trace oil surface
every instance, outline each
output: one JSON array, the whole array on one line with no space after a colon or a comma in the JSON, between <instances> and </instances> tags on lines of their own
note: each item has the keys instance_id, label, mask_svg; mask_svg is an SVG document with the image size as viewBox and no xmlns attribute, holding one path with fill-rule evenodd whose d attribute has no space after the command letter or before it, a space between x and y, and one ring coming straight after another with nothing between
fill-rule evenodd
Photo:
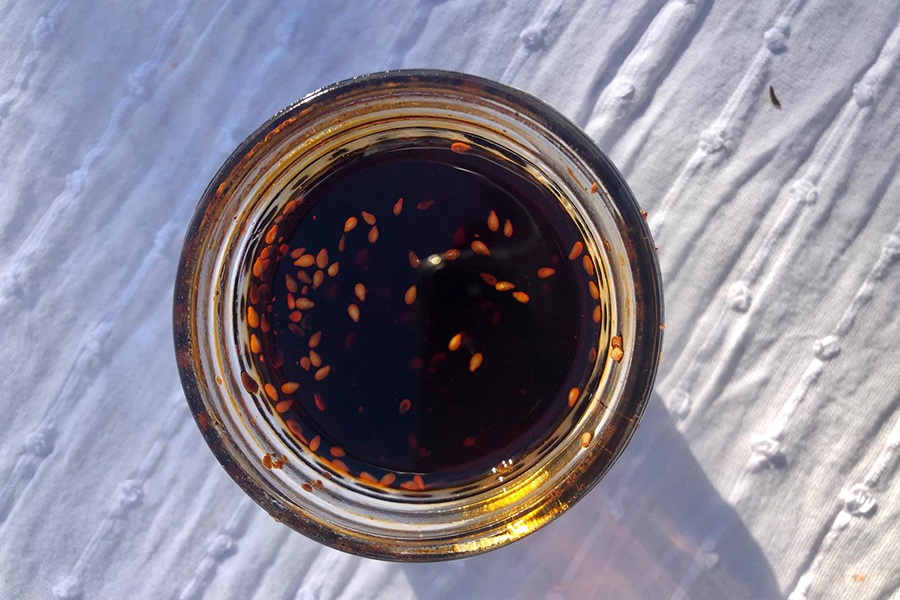
<instances>
[{"instance_id":1,"label":"oil surface","mask_svg":"<svg viewBox=\"0 0 900 600\"><path fill-rule=\"evenodd\" d=\"M269 233L255 269L248 310L251 351L265 379L258 385L301 443L334 466L369 482L415 489L478 478L502 461L512 461L545 440L571 409L574 395L592 371L600 318L595 274L581 232L556 199L525 175L462 144L425 146L356 158L310 191Z\"/></svg>"}]
</instances>

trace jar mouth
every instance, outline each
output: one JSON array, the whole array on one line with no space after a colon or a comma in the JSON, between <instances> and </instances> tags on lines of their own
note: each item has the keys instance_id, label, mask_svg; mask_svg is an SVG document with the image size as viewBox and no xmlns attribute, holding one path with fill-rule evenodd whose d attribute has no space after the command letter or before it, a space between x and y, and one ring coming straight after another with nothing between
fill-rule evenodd
<instances>
[{"instance_id":1,"label":"jar mouth","mask_svg":"<svg viewBox=\"0 0 900 600\"><path fill-rule=\"evenodd\" d=\"M622 451L636 427L651 390L661 344L662 301L654 249L640 212L620 174L584 134L551 108L522 92L474 76L438 71L396 71L356 78L316 91L278 114L253 134L228 159L202 197L186 237L176 284L174 323L178 363L186 396L206 441L233 479L276 519L330 546L371 557L400 560L436 560L483 552L518 539L565 511L598 481ZM422 147L423 141L500 162L541 186L582 236L576 244L590 274L598 312L581 318L592 361L556 390L570 406L545 424L537 441L517 446L514 460L491 454L478 469L460 474L450 469L442 480L426 481L413 470L358 468L336 443L322 441L308 425L325 403L317 393L300 417L299 383L272 379L274 355L262 356L260 317L278 322L280 308L268 313L257 298L263 281L298 248L290 248L286 223L301 223L317 205L311 199L340 173L381 154ZM297 337L313 334L311 299L295 312ZM317 364L309 374L317 383L328 377L328 370ZM316 277L320 284L332 263L320 258ZM303 252L296 252L299 271L308 261ZM296 380L306 375L292 366Z\"/></svg>"}]
</instances>

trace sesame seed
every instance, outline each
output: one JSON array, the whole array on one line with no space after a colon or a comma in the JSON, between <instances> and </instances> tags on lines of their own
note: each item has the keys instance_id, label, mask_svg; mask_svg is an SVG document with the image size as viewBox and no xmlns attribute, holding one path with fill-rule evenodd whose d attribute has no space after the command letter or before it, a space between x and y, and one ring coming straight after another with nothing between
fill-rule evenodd
<instances>
[{"instance_id":1,"label":"sesame seed","mask_svg":"<svg viewBox=\"0 0 900 600\"><path fill-rule=\"evenodd\" d=\"M448 349L451 351L455 351L459 349L461 345L462 339L462 333L456 333L450 340L448 344Z\"/></svg>"},{"instance_id":2,"label":"sesame seed","mask_svg":"<svg viewBox=\"0 0 900 600\"><path fill-rule=\"evenodd\" d=\"M318 346L321 340L322 335L322 331L318 331L311 335L308 341L309 348L314 348Z\"/></svg>"},{"instance_id":3,"label":"sesame seed","mask_svg":"<svg viewBox=\"0 0 900 600\"><path fill-rule=\"evenodd\" d=\"M302 440L303 436L301 425L297 422L292 420L287 420L286 424L289 430L296 436Z\"/></svg>"},{"instance_id":4,"label":"sesame seed","mask_svg":"<svg viewBox=\"0 0 900 600\"><path fill-rule=\"evenodd\" d=\"M300 384L295 382L285 382L281 387L281 391L286 394L291 394L295 392L300 386Z\"/></svg>"},{"instance_id":5,"label":"sesame seed","mask_svg":"<svg viewBox=\"0 0 900 600\"><path fill-rule=\"evenodd\" d=\"M568 406L571 407L575 404L578 398L580 393L578 388L570 388L568 395Z\"/></svg>"},{"instance_id":6,"label":"sesame seed","mask_svg":"<svg viewBox=\"0 0 900 600\"><path fill-rule=\"evenodd\" d=\"M549 267L546 267L538 269L537 274L538 278L542 279L546 279L552 276L556 273L555 269Z\"/></svg>"},{"instance_id":7,"label":"sesame seed","mask_svg":"<svg viewBox=\"0 0 900 600\"><path fill-rule=\"evenodd\" d=\"M512 236L513 234L513 227L511 221L507 219L504 224L503 230L504 236L508 238Z\"/></svg>"},{"instance_id":8,"label":"sesame seed","mask_svg":"<svg viewBox=\"0 0 900 600\"><path fill-rule=\"evenodd\" d=\"M411 249L408 255L409 263L412 268L418 268L420 264L420 261L417 255Z\"/></svg>"},{"instance_id":9,"label":"sesame seed","mask_svg":"<svg viewBox=\"0 0 900 600\"><path fill-rule=\"evenodd\" d=\"M331 366L330 365L324 366L318 369L315 374L314 377L316 381L322 381L327 377L331 370Z\"/></svg>"},{"instance_id":10,"label":"sesame seed","mask_svg":"<svg viewBox=\"0 0 900 600\"><path fill-rule=\"evenodd\" d=\"M623 349L614 347L610 351L610 358L615 361L620 362L624 355Z\"/></svg>"},{"instance_id":11,"label":"sesame seed","mask_svg":"<svg viewBox=\"0 0 900 600\"><path fill-rule=\"evenodd\" d=\"M261 343L259 339L256 334L252 334L250 340L250 348L253 353L259 353L261 350Z\"/></svg>"},{"instance_id":12,"label":"sesame seed","mask_svg":"<svg viewBox=\"0 0 900 600\"><path fill-rule=\"evenodd\" d=\"M286 274L285 277L286 286L289 292L295 293L299 290L298 285L296 281L290 274Z\"/></svg>"},{"instance_id":13,"label":"sesame seed","mask_svg":"<svg viewBox=\"0 0 900 600\"><path fill-rule=\"evenodd\" d=\"M268 317L265 314L260 317L260 328L262 332L267 333L271 330L271 324Z\"/></svg>"},{"instance_id":14,"label":"sesame seed","mask_svg":"<svg viewBox=\"0 0 900 600\"><path fill-rule=\"evenodd\" d=\"M487 225L490 231L494 232L498 231L500 226L499 219L497 216L496 212L492 210L489 215L487 221Z\"/></svg>"},{"instance_id":15,"label":"sesame seed","mask_svg":"<svg viewBox=\"0 0 900 600\"><path fill-rule=\"evenodd\" d=\"M512 294L515 299L521 303L529 303L530 297L525 292L517 291Z\"/></svg>"},{"instance_id":16,"label":"sesame seed","mask_svg":"<svg viewBox=\"0 0 900 600\"><path fill-rule=\"evenodd\" d=\"M513 283L506 281L501 281L495 284L495 289L500 292L507 291L514 289L515 285Z\"/></svg>"},{"instance_id":17,"label":"sesame seed","mask_svg":"<svg viewBox=\"0 0 900 600\"><path fill-rule=\"evenodd\" d=\"M418 489L422 490L425 489L425 486L423 478L419 475L414 475L413 480L416 485L417 485Z\"/></svg>"},{"instance_id":18,"label":"sesame seed","mask_svg":"<svg viewBox=\"0 0 900 600\"><path fill-rule=\"evenodd\" d=\"M377 478L365 471L359 473L359 478L367 483L373 484L377 484L378 482Z\"/></svg>"},{"instance_id":19,"label":"sesame seed","mask_svg":"<svg viewBox=\"0 0 900 600\"><path fill-rule=\"evenodd\" d=\"M580 441L583 448L587 448L590 444L593 438L593 432L584 432L580 437Z\"/></svg>"},{"instance_id":20,"label":"sesame seed","mask_svg":"<svg viewBox=\"0 0 900 600\"><path fill-rule=\"evenodd\" d=\"M427 200L425 201L420 201L417 205L417 209L420 210L426 210L432 207L436 202L433 200Z\"/></svg>"},{"instance_id":21,"label":"sesame seed","mask_svg":"<svg viewBox=\"0 0 900 600\"><path fill-rule=\"evenodd\" d=\"M393 207L392 212L394 216L397 216L401 214L403 207L403 198L399 198Z\"/></svg>"},{"instance_id":22,"label":"sesame seed","mask_svg":"<svg viewBox=\"0 0 900 600\"><path fill-rule=\"evenodd\" d=\"M357 283L354 287L354 292L356 296L360 301L360 302L364 302L366 298L366 293L367 291L365 286L361 283Z\"/></svg>"},{"instance_id":23,"label":"sesame seed","mask_svg":"<svg viewBox=\"0 0 900 600\"><path fill-rule=\"evenodd\" d=\"M250 328L257 328L259 324L259 315L255 309L252 305L248 305L247 310L247 322Z\"/></svg>"},{"instance_id":24,"label":"sesame seed","mask_svg":"<svg viewBox=\"0 0 900 600\"><path fill-rule=\"evenodd\" d=\"M309 350L309 357L311 366L317 368L321 367L322 363L321 357L315 350Z\"/></svg>"},{"instance_id":25,"label":"sesame seed","mask_svg":"<svg viewBox=\"0 0 900 600\"><path fill-rule=\"evenodd\" d=\"M301 488L305 491L307 492L311 492L313 491L313 487L308 483L305 482L301 484Z\"/></svg>"},{"instance_id":26,"label":"sesame seed","mask_svg":"<svg viewBox=\"0 0 900 600\"><path fill-rule=\"evenodd\" d=\"M354 216L350 216L345 222L343 232L347 233L351 231L356 227L358 223L358 219Z\"/></svg>"},{"instance_id":27,"label":"sesame seed","mask_svg":"<svg viewBox=\"0 0 900 600\"><path fill-rule=\"evenodd\" d=\"M394 483L396 479L396 475L393 473L387 473L381 477L380 483L383 485L388 486Z\"/></svg>"},{"instance_id":28,"label":"sesame seed","mask_svg":"<svg viewBox=\"0 0 900 600\"><path fill-rule=\"evenodd\" d=\"M297 279L301 282L305 284L311 284L312 280L310 276L304 271L298 271L296 275L297 275Z\"/></svg>"},{"instance_id":29,"label":"sesame seed","mask_svg":"<svg viewBox=\"0 0 900 600\"><path fill-rule=\"evenodd\" d=\"M582 261L583 267L585 271L589 276L593 276L595 272L593 262L590 256L586 254L582 257Z\"/></svg>"},{"instance_id":30,"label":"sesame seed","mask_svg":"<svg viewBox=\"0 0 900 600\"><path fill-rule=\"evenodd\" d=\"M298 363L303 369L308 371L309 370L311 366L311 362L309 358L306 356L302 356Z\"/></svg>"},{"instance_id":31,"label":"sesame seed","mask_svg":"<svg viewBox=\"0 0 900 600\"><path fill-rule=\"evenodd\" d=\"M291 251L290 256L292 259L296 259L303 255L305 252L305 248L298 248Z\"/></svg>"},{"instance_id":32,"label":"sesame seed","mask_svg":"<svg viewBox=\"0 0 900 600\"><path fill-rule=\"evenodd\" d=\"M323 397L318 393L314 393L314 402L316 406L319 411L324 411L326 406Z\"/></svg>"},{"instance_id":33,"label":"sesame seed","mask_svg":"<svg viewBox=\"0 0 900 600\"><path fill-rule=\"evenodd\" d=\"M295 303L298 310L306 310L314 307L316 303L307 298L298 298Z\"/></svg>"},{"instance_id":34,"label":"sesame seed","mask_svg":"<svg viewBox=\"0 0 900 600\"><path fill-rule=\"evenodd\" d=\"M342 235L338 243L338 248L339 252L343 252L345 250L346 244L346 235Z\"/></svg>"},{"instance_id":35,"label":"sesame seed","mask_svg":"<svg viewBox=\"0 0 900 600\"><path fill-rule=\"evenodd\" d=\"M274 385L270 383L266 383L264 387L264 391L267 396L272 400L277 400L278 396L277 391Z\"/></svg>"},{"instance_id":36,"label":"sesame seed","mask_svg":"<svg viewBox=\"0 0 900 600\"><path fill-rule=\"evenodd\" d=\"M361 214L364 220L367 224L371 226L375 225L376 221L376 217L370 213L365 211L364 210Z\"/></svg>"},{"instance_id":37,"label":"sesame seed","mask_svg":"<svg viewBox=\"0 0 900 600\"><path fill-rule=\"evenodd\" d=\"M591 297L595 300L599 300L599 289L594 281L589 281L588 286L589 286L589 290Z\"/></svg>"},{"instance_id":38,"label":"sesame seed","mask_svg":"<svg viewBox=\"0 0 900 600\"><path fill-rule=\"evenodd\" d=\"M313 274L312 285L313 289L317 289L319 287L324 283L325 275L324 271L318 270Z\"/></svg>"},{"instance_id":39,"label":"sesame seed","mask_svg":"<svg viewBox=\"0 0 900 600\"><path fill-rule=\"evenodd\" d=\"M294 310L296 307L296 299L294 295L290 293L288 293L286 297L286 303L289 310Z\"/></svg>"},{"instance_id":40,"label":"sesame seed","mask_svg":"<svg viewBox=\"0 0 900 600\"><path fill-rule=\"evenodd\" d=\"M272 244L276 241L278 232L277 226L272 226L274 227L270 228L265 237L265 242L268 244Z\"/></svg>"},{"instance_id":41,"label":"sesame seed","mask_svg":"<svg viewBox=\"0 0 900 600\"><path fill-rule=\"evenodd\" d=\"M320 269L324 269L328 264L328 253L326 248L322 248L316 256L316 266Z\"/></svg>"},{"instance_id":42,"label":"sesame seed","mask_svg":"<svg viewBox=\"0 0 900 600\"><path fill-rule=\"evenodd\" d=\"M342 457L346 455L345 451L341 448L337 446L333 446L330 450L330 453L333 457L338 458Z\"/></svg>"},{"instance_id":43,"label":"sesame seed","mask_svg":"<svg viewBox=\"0 0 900 600\"><path fill-rule=\"evenodd\" d=\"M442 258L448 261L453 261L459 258L460 254L459 250L454 249L450 249L441 254Z\"/></svg>"},{"instance_id":44,"label":"sesame seed","mask_svg":"<svg viewBox=\"0 0 900 600\"><path fill-rule=\"evenodd\" d=\"M404 399L400 402L399 407L399 414L405 414L411 407L411 401L408 399Z\"/></svg>"},{"instance_id":45,"label":"sesame seed","mask_svg":"<svg viewBox=\"0 0 900 600\"><path fill-rule=\"evenodd\" d=\"M404 300L407 305L411 305L415 302L417 295L417 289L415 285L413 285L405 292L404 296Z\"/></svg>"},{"instance_id":46,"label":"sesame seed","mask_svg":"<svg viewBox=\"0 0 900 600\"><path fill-rule=\"evenodd\" d=\"M299 323L302 319L303 314L299 311L295 310L295 311L291 312L288 317L291 322L295 323Z\"/></svg>"},{"instance_id":47,"label":"sesame seed","mask_svg":"<svg viewBox=\"0 0 900 600\"><path fill-rule=\"evenodd\" d=\"M623 341L621 336L616 335L612 337L610 343L611 347L616 348L622 348L622 345Z\"/></svg>"},{"instance_id":48,"label":"sesame seed","mask_svg":"<svg viewBox=\"0 0 900 600\"><path fill-rule=\"evenodd\" d=\"M473 436L469 436L463 439L462 445L465 447L473 447L476 443L476 438Z\"/></svg>"},{"instance_id":49,"label":"sesame seed","mask_svg":"<svg viewBox=\"0 0 900 600\"><path fill-rule=\"evenodd\" d=\"M355 322L359 322L360 315L360 311L358 306L354 304L350 304L347 310L349 317Z\"/></svg>"},{"instance_id":50,"label":"sesame seed","mask_svg":"<svg viewBox=\"0 0 900 600\"><path fill-rule=\"evenodd\" d=\"M599 305L594 308L592 315L592 318L593 322L598 323L601 321L602 315L602 311L600 306Z\"/></svg>"},{"instance_id":51,"label":"sesame seed","mask_svg":"<svg viewBox=\"0 0 900 600\"><path fill-rule=\"evenodd\" d=\"M271 469L272 467L272 461L270 453L266 453L262 458L262 463L267 469Z\"/></svg>"},{"instance_id":52,"label":"sesame seed","mask_svg":"<svg viewBox=\"0 0 900 600\"><path fill-rule=\"evenodd\" d=\"M487 246L482 241L476 240L471 243L471 247L474 252L479 255L485 256L489 256L490 252Z\"/></svg>"},{"instance_id":53,"label":"sesame seed","mask_svg":"<svg viewBox=\"0 0 900 600\"><path fill-rule=\"evenodd\" d=\"M256 381L246 372L242 371L240 376L242 383L244 387L248 392L252 394L258 392L258 385Z\"/></svg>"},{"instance_id":54,"label":"sesame seed","mask_svg":"<svg viewBox=\"0 0 900 600\"><path fill-rule=\"evenodd\" d=\"M294 265L299 267L306 268L312 266L315 262L315 257L311 254L305 254L298 258L294 263Z\"/></svg>"},{"instance_id":55,"label":"sesame seed","mask_svg":"<svg viewBox=\"0 0 900 600\"><path fill-rule=\"evenodd\" d=\"M331 277L333 277L337 275L339 271L339 264L338 262L334 262L329 266L327 270L327 274Z\"/></svg>"},{"instance_id":56,"label":"sesame seed","mask_svg":"<svg viewBox=\"0 0 900 600\"><path fill-rule=\"evenodd\" d=\"M469 151L473 148L470 145L463 142L455 142L451 144L450 149L455 153L464 153Z\"/></svg>"},{"instance_id":57,"label":"sesame seed","mask_svg":"<svg viewBox=\"0 0 900 600\"><path fill-rule=\"evenodd\" d=\"M332 468L340 472L344 472L345 473L349 471L347 465L342 461L338 459L335 459L331 461Z\"/></svg>"},{"instance_id":58,"label":"sesame seed","mask_svg":"<svg viewBox=\"0 0 900 600\"><path fill-rule=\"evenodd\" d=\"M490 274L486 273L481 273L480 276L485 283L491 286L495 286L498 282L497 278Z\"/></svg>"},{"instance_id":59,"label":"sesame seed","mask_svg":"<svg viewBox=\"0 0 900 600\"><path fill-rule=\"evenodd\" d=\"M370 230L367 237L369 242L374 244L377 240L379 236L379 231L377 226L373 226Z\"/></svg>"},{"instance_id":60,"label":"sesame seed","mask_svg":"<svg viewBox=\"0 0 900 600\"><path fill-rule=\"evenodd\" d=\"M294 403L293 400L284 400L277 403L274 409L279 413L284 413L291 409Z\"/></svg>"},{"instance_id":61,"label":"sesame seed","mask_svg":"<svg viewBox=\"0 0 900 600\"><path fill-rule=\"evenodd\" d=\"M569 260L574 260L582 254L583 250L583 245L580 241L576 241L573 245L568 256Z\"/></svg>"},{"instance_id":62,"label":"sesame seed","mask_svg":"<svg viewBox=\"0 0 900 600\"><path fill-rule=\"evenodd\" d=\"M321 435L317 435L309 442L309 448L312 452L316 452L320 446L321 442Z\"/></svg>"},{"instance_id":63,"label":"sesame seed","mask_svg":"<svg viewBox=\"0 0 900 600\"><path fill-rule=\"evenodd\" d=\"M475 353L471 358L469 362L469 371L473 372L478 369L481 365L483 361L483 355L480 353Z\"/></svg>"}]
</instances>

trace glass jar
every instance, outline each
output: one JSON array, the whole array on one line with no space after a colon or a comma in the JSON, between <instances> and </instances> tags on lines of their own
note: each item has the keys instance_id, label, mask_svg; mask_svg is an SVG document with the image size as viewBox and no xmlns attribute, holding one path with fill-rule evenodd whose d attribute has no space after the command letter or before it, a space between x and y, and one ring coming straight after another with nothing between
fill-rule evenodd
<instances>
[{"instance_id":1,"label":"glass jar","mask_svg":"<svg viewBox=\"0 0 900 600\"><path fill-rule=\"evenodd\" d=\"M631 439L650 394L662 343L662 300L655 250L641 211L616 168L581 131L549 106L518 90L469 75L436 71L397 71L359 77L318 90L276 115L249 137L226 162L202 196L186 236L176 284L174 324L177 359L186 396L203 436L230 476L274 518L316 540L342 550L380 559L424 561L461 557L500 547L524 536L566 511L604 475ZM581 260L600 289L594 314L596 333L590 341L590 365L577 388L559 390L569 407L542 431L538 442L468 479L427 486L412 472L378 478L349 468L343 461L317 453L318 444L297 420L286 419L277 408L281 393L267 382L255 332L261 318L253 306L254 281L277 250L278 225L294 210L306 210L306 195L360 157L412 146L426 139L461 152L473 151L516 170L543 188L584 237ZM577 318L591 320L589 311Z\"/></svg>"}]
</instances>

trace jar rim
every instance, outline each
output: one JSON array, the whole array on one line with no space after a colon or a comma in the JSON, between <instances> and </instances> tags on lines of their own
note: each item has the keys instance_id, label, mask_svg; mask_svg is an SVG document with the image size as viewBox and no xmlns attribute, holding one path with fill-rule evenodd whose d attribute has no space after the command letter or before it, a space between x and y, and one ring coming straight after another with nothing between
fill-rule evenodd
<instances>
[{"instance_id":1,"label":"jar rim","mask_svg":"<svg viewBox=\"0 0 900 600\"><path fill-rule=\"evenodd\" d=\"M625 181L610 160L579 128L543 101L519 90L476 76L437 70L401 70L362 75L318 89L273 116L250 136L227 159L202 196L185 238L176 284L173 317L178 366L188 403L207 443L228 473L253 499L277 519L325 544L369 557L399 560L441 560L485 552L524 536L566 510L592 488L622 452L636 428L651 391L661 350L663 313L660 274L650 233L642 214ZM535 484L529 494L554 494L553 503L546 499L504 506L493 518L473 517L472 526L453 535L446 522L434 529L421 521L419 531L391 537L389 523L373 530L358 522L360 514L347 515L339 494L333 505L303 506L315 496L301 493L292 498L285 480L262 483L261 473L249 470L250 456L235 443L223 406L235 406L234 390L225 393L213 380L230 380L217 374L211 363L222 360L218 349L209 347L207 336L216 320L214 302L231 303L226 290L215 302L201 291L222 291L205 279L227 270L225 255L210 259L210 253L217 252L214 223L223 216L218 210L253 184L262 185L265 158L290 150L290 134L304 128L309 133L335 106L364 108L367 102L410 99L410 106L441 96L485 103L485 112L500 111L544 136L545 151L559 152L591 176L584 180L585 197L572 198L573 202L590 202L616 230L611 255L616 254L623 286L622 310L628 313L629 334L625 341L626 359L611 398L595 398L605 419L594 419L596 440L587 452L569 462L570 472L558 475L552 490ZM418 510L429 505L413 501L403 510ZM593 183L600 189L586 193Z\"/></svg>"}]
</instances>

